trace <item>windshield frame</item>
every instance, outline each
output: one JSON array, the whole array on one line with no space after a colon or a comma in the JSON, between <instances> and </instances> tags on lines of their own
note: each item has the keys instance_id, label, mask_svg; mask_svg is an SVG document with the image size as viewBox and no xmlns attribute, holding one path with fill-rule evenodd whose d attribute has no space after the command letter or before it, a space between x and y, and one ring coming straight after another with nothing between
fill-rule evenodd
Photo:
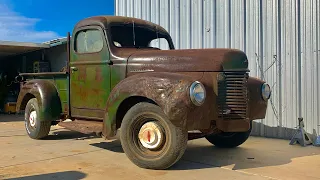
<instances>
[{"instance_id":1,"label":"windshield frame","mask_svg":"<svg viewBox=\"0 0 320 180\"><path fill-rule=\"evenodd\" d=\"M170 50L174 50L175 48L171 37L169 33L160 29L157 25L153 26L142 24L135 23L129 22L131 23L110 23L106 30L107 32L107 37L109 42L108 44L114 48L121 49L133 48L140 49L147 49L150 47L133 47L135 46L129 47L119 47L114 44L113 38L112 34L111 29L113 26L129 26L133 28L133 26L149 30L159 34L161 37L162 38L166 39ZM149 43L153 40L158 38L153 38L147 43Z\"/></svg>"}]
</instances>

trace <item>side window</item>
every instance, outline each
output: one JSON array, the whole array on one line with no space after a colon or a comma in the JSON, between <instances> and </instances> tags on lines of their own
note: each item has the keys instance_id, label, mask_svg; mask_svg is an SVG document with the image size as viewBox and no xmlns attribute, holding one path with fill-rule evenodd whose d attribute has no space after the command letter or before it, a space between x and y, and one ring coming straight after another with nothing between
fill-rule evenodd
<instances>
[{"instance_id":1,"label":"side window","mask_svg":"<svg viewBox=\"0 0 320 180\"><path fill-rule=\"evenodd\" d=\"M162 50L170 50L169 44L167 40L164 38L160 38L156 39L153 39L151 42L150 40L149 47L158 48Z\"/></svg>"},{"instance_id":2,"label":"side window","mask_svg":"<svg viewBox=\"0 0 320 180\"><path fill-rule=\"evenodd\" d=\"M103 38L99 30L93 29L88 30L80 31L81 32L77 33L76 38L75 51L79 53L92 53L101 51L103 47Z\"/></svg>"}]
</instances>

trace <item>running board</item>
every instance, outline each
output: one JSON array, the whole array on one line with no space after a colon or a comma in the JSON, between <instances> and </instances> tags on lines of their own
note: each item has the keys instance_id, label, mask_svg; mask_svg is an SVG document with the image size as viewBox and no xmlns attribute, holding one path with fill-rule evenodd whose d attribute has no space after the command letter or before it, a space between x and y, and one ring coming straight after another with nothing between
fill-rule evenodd
<instances>
[{"instance_id":1,"label":"running board","mask_svg":"<svg viewBox=\"0 0 320 180\"><path fill-rule=\"evenodd\" d=\"M101 136L102 132L103 124L103 122L96 121L82 120L73 120L75 121L64 122L66 121L59 122L58 125L66 128L72 131L76 131L85 134L91 134L95 133L97 136Z\"/></svg>"}]
</instances>

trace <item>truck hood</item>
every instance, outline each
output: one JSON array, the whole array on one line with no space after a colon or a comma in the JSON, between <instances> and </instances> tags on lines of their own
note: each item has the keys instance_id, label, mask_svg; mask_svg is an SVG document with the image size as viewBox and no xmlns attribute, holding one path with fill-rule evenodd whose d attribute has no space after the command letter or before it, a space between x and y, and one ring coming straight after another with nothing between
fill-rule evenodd
<instances>
[{"instance_id":1,"label":"truck hood","mask_svg":"<svg viewBox=\"0 0 320 180\"><path fill-rule=\"evenodd\" d=\"M244 52L234 49L193 49L189 50L158 50L142 51L133 53L128 59L128 72L143 72L147 71L178 72L193 72L216 71L245 70L249 69L248 68L248 62L246 54Z\"/></svg>"}]
</instances>

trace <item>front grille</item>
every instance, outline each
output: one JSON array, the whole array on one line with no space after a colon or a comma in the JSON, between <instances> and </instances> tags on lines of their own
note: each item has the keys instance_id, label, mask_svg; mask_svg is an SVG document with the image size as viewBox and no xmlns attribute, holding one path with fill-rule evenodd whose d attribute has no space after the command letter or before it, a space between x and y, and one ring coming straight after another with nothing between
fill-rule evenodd
<instances>
[{"instance_id":1,"label":"front grille","mask_svg":"<svg viewBox=\"0 0 320 180\"><path fill-rule=\"evenodd\" d=\"M246 119L248 116L248 89L247 91L248 73L246 72L226 72L218 74L218 96L217 100L218 108L218 118L225 120L237 120Z\"/></svg>"}]
</instances>

